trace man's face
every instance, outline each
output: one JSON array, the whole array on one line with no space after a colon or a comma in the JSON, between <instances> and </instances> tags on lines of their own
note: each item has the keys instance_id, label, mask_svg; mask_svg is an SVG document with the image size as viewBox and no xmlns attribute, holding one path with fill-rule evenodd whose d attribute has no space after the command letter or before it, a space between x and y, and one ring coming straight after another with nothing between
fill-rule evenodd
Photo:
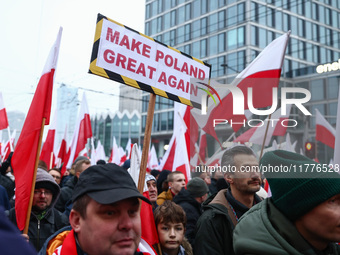
<instances>
[{"instance_id":1,"label":"man's face","mask_svg":"<svg viewBox=\"0 0 340 255\"><path fill-rule=\"evenodd\" d=\"M259 171L258 162L254 155L249 155L243 154L239 154L234 156L234 161L236 169L235 173L231 174L227 180L235 189L242 193L253 194L260 190L261 180L261 176Z\"/></svg>"},{"instance_id":2,"label":"man's face","mask_svg":"<svg viewBox=\"0 0 340 255\"><path fill-rule=\"evenodd\" d=\"M174 174L173 176L173 180L171 183L169 180L169 187L170 187L172 191L175 195L179 193L184 186L185 188L185 178L184 174Z\"/></svg>"},{"instance_id":3,"label":"man's face","mask_svg":"<svg viewBox=\"0 0 340 255\"><path fill-rule=\"evenodd\" d=\"M156 202L157 200L157 186L156 181L152 180L151 180L147 182L147 187L149 191L149 195L151 203L152 202Z\"/></svg>"},{"instance_id":4,"label":"man's face","mask_svg":"<svg viewBox=\"0 0 340 255\"><path fill-rule=\"evenodd\" d=\"M340 242L340 193L339 195L334 196L316 207L296 221L295 225L302 236L311 244L316 248L320 250L325 249L330 242Z\"/></svg>"},{"instance_id":5,"label":"man's face","mask_svg":"<svg viewBox=\"0 0 340 255\"><path fill-rule=\"evenodd\" d=\"M160 242L163 251L169 253L169 251L173 251L178 249L182 242L184 237L185 227L184 229L183 223L173 223L170 222L166 223L160 223L157 225L157 229Z\"/></svg>"},{"instance_id":6,"label":"man's face","mask_svg":"<svg viewBox=\"0 0 340 255\"><path fill-rule=\"evenodd\" d=\"M85 219L80 216L78 212L72 210L70 217L70 222L74 230L78 235L78 240L81 247L87 254L92 255L100 254L111 255L125 255L134 254L140 241L141 235L141 224L139 208L139 200L136 198L131 198L107 205L100 204L91 199L86 209L86 215Z\"/></svg>"},{"instance_id":7,"label":"man's face","mask_svg":"<svg viewBox=\"0 0 340 255\"><path fill-rule=\"evenodd\" d=\"M47 209L51 204L53 196L52 192L48 189L41 188L39 189L35 189L34 192L33 202L32 206L34 211L42 212L43 211Z\"/></svg>"},{"instance_id":8,"label":"man's face","mask_svg":"<svg viewBox=\"0 0 340 255\"><path fill-rule=\"evenodd\" d=\"M60 172L59 172L55 170L50 170L48 173L52 176L58 185L59 185L61 180L61 176Z\"/></svg>"}]
</instances>

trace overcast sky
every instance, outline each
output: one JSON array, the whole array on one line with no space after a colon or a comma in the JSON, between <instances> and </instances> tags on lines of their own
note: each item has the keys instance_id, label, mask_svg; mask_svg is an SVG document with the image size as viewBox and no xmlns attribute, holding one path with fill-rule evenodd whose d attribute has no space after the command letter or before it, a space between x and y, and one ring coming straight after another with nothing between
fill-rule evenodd
<instances>
[{"instance_id":1,"label":"overcast sky","mask_svg":"<svg viewBox=\"0 0 340 255\"><path fill-rule=\"evenodd\" d=\"M58 64L56 69L52 108L52 114L56 105L57 93L56 89L63 83L71 86L104 92L106 94L86 91L90 114L112 112L118 110L118 97L119 87L117 83L95 75L88 74L96 23L97 14L100 13L140 32L144 33L145 0L98 0L94 1L84 0L60 0L56 1L46 0L11 0L9 1L1 1L0 8L0 33L1 37L0 48L0 91L3 95L5 106L8 111L18 110L27 113L31 101L50 50L56 38L60 25L63 29ZM79 99L81 99L84 90L79 90Z\"/></svg>"}]
</instances>

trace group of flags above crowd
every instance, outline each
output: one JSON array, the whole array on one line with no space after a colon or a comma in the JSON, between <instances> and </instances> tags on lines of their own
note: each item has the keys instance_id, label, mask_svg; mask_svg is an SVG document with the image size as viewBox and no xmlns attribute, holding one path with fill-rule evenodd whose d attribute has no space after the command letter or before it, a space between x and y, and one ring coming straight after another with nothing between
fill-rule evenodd
<instances>
[{"instance_id":1,"label":"group of flags above crowd","mask_svg":"<svg viewBox=\"0 0 340 255\"><path fill-rule=\"evenodd\" d=\"M91 138L91 160L93 165L97 160L107 158L99 140L95 150L87 100L84 93L73 136L69 144L66 137L67 127L65 127L65 133L59 148L55 150L56 114L50 124L50 118L54 74L58 58L62 29L60 29L56 42L52 48L37 87L12 157L12 166L16 180L16 206L18 228L23 230L28 209L29 199L26 195L31 193L38 159L45 161L49 168L62 166L62 174L69 168L75 159L84 152L87 143ZM218 164L221 157L222 149L217 150L213 156L208 159L206 153L207 143L206 134L211 135L221 144L217 137L214 123L216 119L222 119L239 123L247 119L246 114L240 115L234 115L232 110L234 106L232 95L227 89L219 90L220 102L209 101L206 115L198 114L199 110L179 103L175 103L173 134L168 147L159 165L154 145L149 149L148 164L149 169L180 171L184 173L188 182L190 178L191 168L201 164L212 165ZM252 108L272 107L272 88L277 88L289 36L289 32L278 38L268 45L250 65L237 76L232 85L237 86L243 93L245 102L249 102L248 98L248 88L254 88L253 95L249 97L253 99ZM280 114L280 109L272 113L271 118L281 120L267 128L258 126L252 128L235 138L234 142L244 143L248 142L268 146L273 136L285 136L287 127L277 125L280 121L288 118L291 110L289 105L285 115ZM316 112L316 140L321 142L337 150L336 131L317 110ZM11 136L3 98L0 92L0 130L7 128L10 137L8 142L4 144L0 150L2 160L6 160L10 151L13 151L14 140L15 134ZM113 137L111 154L108 161L122 165L126 159L131 158L132 145L130 140L125 150L117 145L115 138ZM295 144L291 144L288 134L286 137L285 150L295 150ZM46 138L41 149L43 129L48 123L50 126ZM247 82L254 78L269 78L272 82ZM232 125L234 132L230 138L235 136L241 125ZM244 110L251 109L244 103ZM272 147L277 148L281 146L275 143Z\"/></svg>"}]
</instances>

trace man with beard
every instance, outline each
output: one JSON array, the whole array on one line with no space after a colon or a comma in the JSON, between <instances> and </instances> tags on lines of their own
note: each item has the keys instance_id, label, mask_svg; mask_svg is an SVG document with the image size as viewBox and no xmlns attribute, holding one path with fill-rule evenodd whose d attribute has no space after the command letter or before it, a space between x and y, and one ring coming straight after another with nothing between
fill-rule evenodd
<instances>
[{"instance_id":1,"label":"man with beard","mask_svg":"<svg viewBox=\"0 0 340 255\"><path fill-rule=\"evenodd\" d=\"M38 168L37 173L34 194L32 207L28 231L29 242L39 251L42 246L49 236L56 232L58 230L68 225L68 221L67 217L54 208L54 206L58 198L60 193L60 189L59 185L55 182L54 178L46 171L42 169ZM11 208L9 216L10 220L16 225L16 221L15 208Z\"/></svg>"},{"instance_id":2,"label":"man with beard","mask_svg":"<svg viewBox=\"0 0 340 255\"><path fill-rule=\"evenodd\" d=\"M204 212L197 222L196 229L196 236L194 246L194 250L195 254L234 254L232 239L233 230L240 217L254 205L262 201L255 193L260 189L261 181L261 177L258 166L258 161L253 151L249 148L245 146L235 146L225 152L222 157L221 166L225 180L229 183L230 187L219 191L216 195L209 198L204 204Z\"/></svg>"}]
</instances>

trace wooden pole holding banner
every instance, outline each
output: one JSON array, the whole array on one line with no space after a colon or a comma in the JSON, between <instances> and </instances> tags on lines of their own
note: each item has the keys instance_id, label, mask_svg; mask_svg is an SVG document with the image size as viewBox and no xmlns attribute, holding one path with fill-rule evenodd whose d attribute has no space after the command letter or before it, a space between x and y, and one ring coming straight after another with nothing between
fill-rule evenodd
<instances>
[{"instance_id":1,"label":"wooden pole holding banner","mask_svg":"<svg viewBox=\"0 0 340 255\"><path fill-rule=\"evenodd\" d=\"M41 147L43 134L46 118L43 118L40 132L38 146L36 154L35 164L34 168L34 172L32 180L32 185L29 203L28 206L28 210L27 210L25 226L23 232L23 234L27 234L28 232L29 222L30 220L31 210L33 202L33 198L34 194L35 186L37 171L39 160L39 154Z\"/></svg>"},{"instance_id":2,"label":"wooden pole holding banner","mask_svg":"<svg viewBox=\"0 0 340 255\"><path fill-rule=\"evenodd\" d=\"M143 193L145 179L147 163L148 158L149 148L151 137L152 126L153 120L154 111L155 107L156 95L150 93L150 98L148 108L146 123L145 129L143 146L141 163L140 167L140 171L138 183L138 189L140 193Z\"/></svg>"},{"instance_id":3,"label":"wooden pole holding banner","mask_svg":"<svg viewBox=\"0 0 340 255\"><path fill-rule=\"evenodd\" d=\"M268 119L268 120L265 133L263 141L260 155L259 160L263 157L262 156L265 144L266 139L269 126L269 122L271 121L269 121L271 118L271 114L269 114Z\"/></svg>"}]
</instances>

